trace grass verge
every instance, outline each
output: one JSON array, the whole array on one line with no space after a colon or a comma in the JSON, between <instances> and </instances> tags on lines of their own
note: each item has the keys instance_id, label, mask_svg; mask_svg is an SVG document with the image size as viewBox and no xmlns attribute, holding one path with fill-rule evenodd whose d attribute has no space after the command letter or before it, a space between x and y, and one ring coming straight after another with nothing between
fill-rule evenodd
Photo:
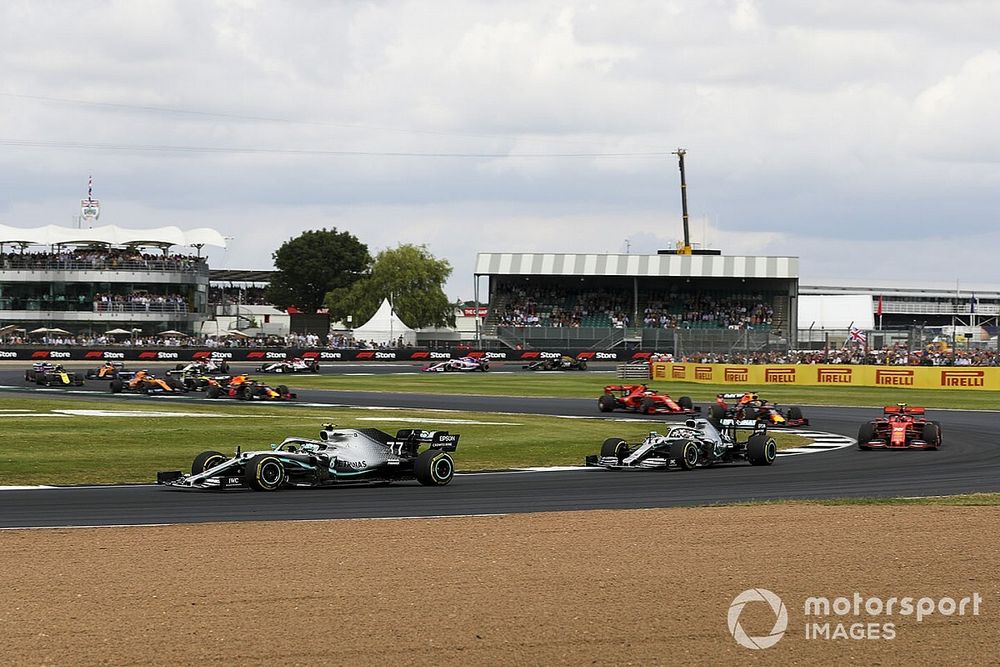
<instances>
[{"instance_id":1,"label":"grass verge","mask_svg":"<svg viewBox=\"0 0 1000 667\"><path fill-rule=\"evenodd\" d=\"M582 464L585 455L597 453L607 437L621 437L631 442L640 440L651 430L665 430L666 425L648 421L607 421L599 419L568 419L522 415L419 410L334 408L326 409L291 409L285 405L250 404L200 405L129 401L127 405L13 397L0 399L0 417L5 437L0 453L0 485L67 485L153 482L157 470L189 470L192 459L200 451L211 449L231 454L237 445L245 449L264 449L288 436L317 437L322 424L329 421L345 427L374 427L392 433L401 428L446 429L462 435L455 457L459 470L468 470ZM792 433L774 434L780 448L800 446L808 441Z\"/></svg>"},{"instance_id":2,"label":"grass verge","mask_svg":"<svg viewBox=\"0 0 1000 667\"><path fill-rule=\"evenodd\" d=\"M578 372L534 374L497 373L385 375L304 375L288 380L295 388L352 391L376 391L445 394L469 394L511 396L598 398L606 384L637 383L633 380L622 381L611 372L588 371ZM771 402L782 404L874 406L891 405L901 401L933 408L948 408L1000 410L1000 392L855 387L801 386L795 387L777 386L747 387L758 391ZM649 382L650 387L677 397L688 394L700 405L709 405L718 393L739 391L742 386L683 382Z\"/></svg>"}]
</instances>

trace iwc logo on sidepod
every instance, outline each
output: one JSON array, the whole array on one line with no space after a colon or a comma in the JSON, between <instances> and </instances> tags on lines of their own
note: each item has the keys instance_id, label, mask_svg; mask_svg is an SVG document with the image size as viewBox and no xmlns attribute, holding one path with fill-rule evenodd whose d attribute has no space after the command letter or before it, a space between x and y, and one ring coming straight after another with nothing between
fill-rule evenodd
<instances>
[{"instance_id":1,"label":"iwc logo on sidepod","mask_svg":"<svg viewBox=\"0 0 1000 667\"><path fill-rule=\"evenodd\" d=\"M785 633L788 621L787 609L779 596L769 590L761 588L756 588L743 591L732 602L729 609L727 618L729 631L737 643L749 649L764 649L772 647L780 641ZM761 636L749 636L739 622L743 609L747 604L755 602L763 602L769 605L775 616L775 622L769 634Z\"/></svg>"}]
</instances>

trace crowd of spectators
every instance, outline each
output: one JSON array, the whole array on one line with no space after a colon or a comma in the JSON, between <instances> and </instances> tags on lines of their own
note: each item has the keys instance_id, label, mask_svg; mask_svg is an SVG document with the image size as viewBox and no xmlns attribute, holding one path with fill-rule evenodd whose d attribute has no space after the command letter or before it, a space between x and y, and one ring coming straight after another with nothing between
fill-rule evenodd
<instances>
[{"instance_id":1,"label":"crowd of spectators","mask_svg":"<svg viewBox=\"0 0 1000 667\"><path fill-rule=\"evenodd\" d=\"M212 286L209 290L209 302L213 304L232 304L255 305L272 305L272 301L266 298L266 288L257 286L239 287L232 286L224 287Z\"/></svg>"},{"instance_id":2,"label":"crowd of spectators","mask_svg":"<svg viewBox=\"0 0 1000 667\"><path fill-rule=\"evenodd\" d=\"M525 288L520 286L510 288L507 299L507 305L499 309L496 314L498 326L599 327L615 327L630 326L630 300L619 291L596 290L567 295L564 291L546 287Z\"/></svg>"},{"instance_id":3,"label":"crowd of spectators","mask_svg":"<svg viewBox=\"0 0 1000 667\"><path fill-rule=\"evenodd\" d=\"M667 329L691 327L720 328L736 330L751 329L772 323L774 311L765 295L718 295L700 294L696 295L673 292L651 295L643 312L643 327L648 328L662 328Z\"/></svg>"},{"instance_id":4,"label":"crowd of spectators","mask_svg":"<svg viewBox=\"0 0 1000 667\"><path fill-rule=\"evenodd\" d=\"M698 363L761 364L840 364L894 366L1000 366L1000 353L995 349L951 350L910 350L903 345L880 349L868 349L861 346L852 346L844 349L785 351L772 351L717 353L703 353L699 352L669 357L672 361Z\"/></svg>"},{"instance_id":5,"label":"crowd of spectators","mask_svg":"<svg viewBox=\"0 0 1000 667\"><path fill-rule=\"evenodd\" d=\"M207 258L180 254L160 254L142 253L134 248L117 249L113 248L82 248L78 249L65 249L58 252L5 252L0 257L4 270L153 270L194 271L207 268Z\"/></svg>"},{"instance_id":6,"label":"crowd of spectators","mask_svg":"<svg viewBox=\"0 0 1000 667\"><path fill-rule=\"evenodd\" d=\"M534 287L512 286L506 289L505 305L497 309L496 316L497 325L503 327L627 327L632 325L630 314L633 310L632 296L622 291L587 291L574 294L548 287ZM641 298L646 302L642 312L642 326L646 328L719 328L739 330L772 325L774 310L768 298L762 294L738 295L688 294L675 290L645 295Z\"/></svg>"},{"instance_id":7,"label":"crowd of spectators","mask_svg":"<svg viewBox=\"0 0 1000 667\"><path fill-rule=\"evenodd\" d=\"M188 303L184 296L179 294L151 294L146 291L137 291L126 294L96 294L93 300L95 312L165 312L184 313L188 312Z\"/></svg>"}]
</instances>

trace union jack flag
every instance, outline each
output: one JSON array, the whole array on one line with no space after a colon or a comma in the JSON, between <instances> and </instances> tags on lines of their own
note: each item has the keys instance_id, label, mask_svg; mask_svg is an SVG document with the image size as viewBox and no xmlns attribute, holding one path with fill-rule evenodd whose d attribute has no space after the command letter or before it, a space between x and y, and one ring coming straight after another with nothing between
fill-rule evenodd
<instances>
[{"instance_id":1,"label":"union jack flag","mask_svg":"<svg viewBox=\"0 0 1000 667\"><path fill-rule=\"evenodd\" d=\"M866 338L863 331L857 327L852 325L849 331L849 340L866 344Z\"/></svg>"}]
</instances>

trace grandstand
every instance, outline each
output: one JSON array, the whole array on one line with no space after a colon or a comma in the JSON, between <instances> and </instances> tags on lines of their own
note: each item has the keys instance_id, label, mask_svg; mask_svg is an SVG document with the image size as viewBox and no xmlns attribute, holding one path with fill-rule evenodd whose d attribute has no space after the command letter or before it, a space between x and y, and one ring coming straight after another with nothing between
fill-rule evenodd
<instances>
[{"instance_id":1,"label":"grandstand","mask_svg":"<svg viewBox=\"0 0 1000 667\"><path fill-rule=\"evenodd\" d=\"M766 257L674 254L630 255L519 253L479 253L475 271L475 299L480 302L480 279L486 276L489 311L480 334L483 339L511 347L544 347L558 344L608 349L623 345L677 352L689 345L705 349L731 349L736 346L754 350L787 345L797 330L798 259L794 257Z\"/></svg>"},{"instance_id":2,"label":"grandstand","mask_svg":"<svg viewBox=\"0 0 1000 667\"><path fill-rule=\"evenodd\" d=\"M84 229L49 226L25 229L0 225L0 325L23 328L27 332L44 328L65 330L72 334L124 328L147 334L170 330L189 333L208 316L209 269L207 259L200 254L205 246L225 247L225 240L217 231L205 228L183 231L175 227L135 230L111 225Z\"/></svg>"}]
</instances>

